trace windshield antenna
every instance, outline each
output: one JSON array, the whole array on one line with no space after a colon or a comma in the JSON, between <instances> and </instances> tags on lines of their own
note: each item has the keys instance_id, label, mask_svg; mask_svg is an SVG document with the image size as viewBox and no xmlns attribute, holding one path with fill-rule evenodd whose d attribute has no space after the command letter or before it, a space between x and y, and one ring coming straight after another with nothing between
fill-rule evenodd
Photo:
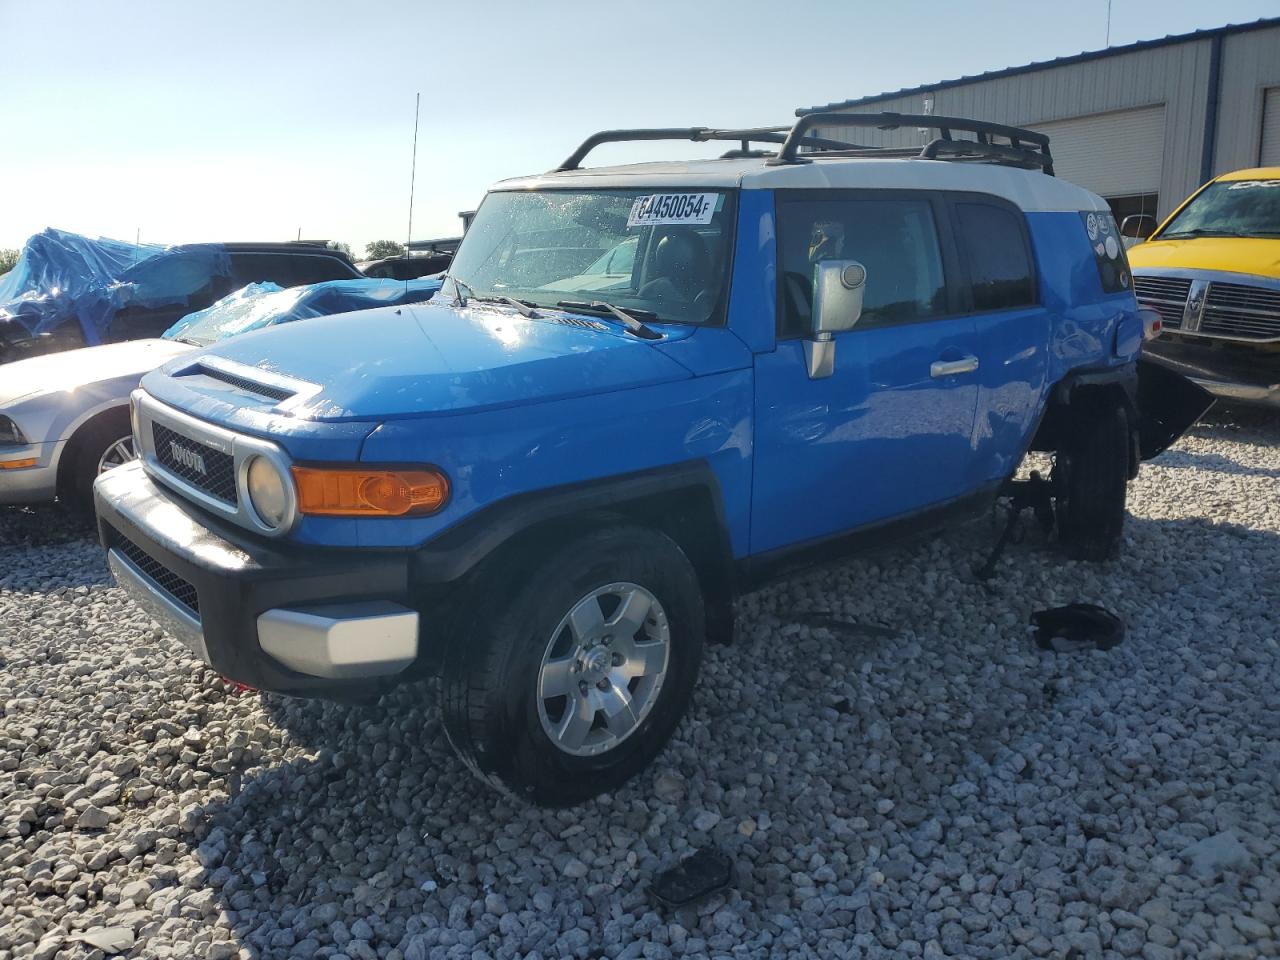
<instances>
[{"instance_id":1,"label":"windshield antenna","mask_svg":"<svg viewBox=\"0 0 1280 960\"><path fill-rule=\"evenodd\" d=\"M409 268L410 250L412 238L412 223L416 174L416 148L418 136L419 122L420 92L415 94L415 115L411 171L411 180L408 215L408 224L405 251L406 268L405 287L405 296L407 300L409 289Z\"/></svg>"}]
</instances>

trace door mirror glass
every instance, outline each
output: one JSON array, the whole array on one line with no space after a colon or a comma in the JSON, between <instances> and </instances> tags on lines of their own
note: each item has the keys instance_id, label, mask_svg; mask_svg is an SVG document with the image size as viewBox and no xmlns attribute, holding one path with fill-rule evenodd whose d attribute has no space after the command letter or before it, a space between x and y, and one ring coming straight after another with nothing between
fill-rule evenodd
<instances>
[{"instance_id":1,"label":"door mirror glass","mask_svg":"<svg viewBox=\"0 0 1280 960\"><path fill-rule=\"evenodd\" d=\"M856 325L862 314L863 297L867 278L866 268L856 260L823 260L815 265L814 299L812 317L814 335L820 339L833 334L850 330Z\"/></svg>"},{"instance_id":2,"label":"door mirror glass","mask_svg":"<svg viewBox=\"0 0 1280 960\"><path fill-rule=\"evenodd\" d=\"M1150 237L1157 225L1155 217L1149 214L1132 214L1124 218L1120 227L1121 235L1126 238L1144 240Z\"/></svg>"}]
</instances>

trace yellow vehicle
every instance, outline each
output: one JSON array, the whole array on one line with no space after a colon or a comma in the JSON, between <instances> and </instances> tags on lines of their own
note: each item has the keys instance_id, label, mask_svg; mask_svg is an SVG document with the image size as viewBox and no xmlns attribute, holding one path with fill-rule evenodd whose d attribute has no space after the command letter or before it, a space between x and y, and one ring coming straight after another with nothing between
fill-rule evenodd
<instances>
[{"instance_id":1,"label":"yellow vehicle","mask_svg":"<svg viewBox=\"0 0 1280 960\"><path fill-rule=\"evenodd\" d=\"M1280 406L1280 166L1239 170L1207 182L1153 231L1154 219L1145 214L1126 218L1121 231L1128 237L1150 237L1128 251L1137 298L1161 313L1164 333L1144 350L1221 397Z\"/></svg>"}]
</instances>

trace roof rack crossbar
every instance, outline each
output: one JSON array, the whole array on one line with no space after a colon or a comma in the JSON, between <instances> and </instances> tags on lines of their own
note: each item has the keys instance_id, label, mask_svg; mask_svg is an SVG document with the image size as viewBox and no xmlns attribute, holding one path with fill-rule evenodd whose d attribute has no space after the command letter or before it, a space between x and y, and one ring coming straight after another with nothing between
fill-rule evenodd
<instances>
[{"instance_id":1,"label":"roof rack crossbar","mask_svg":"<svg viewBox=\"0 0 1280 960\"><path fill-rule=\"evenodd\" d=\"M936 160L949 156L959 159L993 159L1011 165L1031 169L1044 169L1043 156L1037 151L1030 151L997 144L972 141L937 138L918 151L911 149L910 154L922 159Z\"/></svg>"},{"instance_id":2,"label":"roof rack crossbar","mask_svg":"<svg viewBox=\"0 0 1280 960\"><path fill-rule=\"evenodd\" d=\"M936 159L940 153L975 158L986 158L1032 168L1039 168L1051 176L1054 171L1048 136L1031 130L992 122L954 117L891 113L846 113L826 112L802 115L791 129L776 157L766 161L771 165L782 165L808 162L809 158L798 154L800 146L808 144L810 130L819 125L869 127L885 130L911 126L938 130L941 135L917 154L924 159ZM953 131L974 133L976 140L955 139ZM1008 145L993 143L991 136L1003 137L1009 141Z\"/></svg>"},{"instance_id":3,"label":"roof rack crossbar","mask_svg":"<svg viewBox=\"0 0 1280 960\"><path fill-rule=\"evenodd\" d=\"M793 132L793 127L782 126L736 129L722 129L703 127L679 128L639 128L600 131L588 138L562 163L553 172L578 170L586 156L597 147L609 143L666 140L687 140L692 142L737 141L743 154L750 154L750 143L785 144ZM805 136L801 145L822 150L858 149L860 145L824 138Z\"/></svg>"}]
</instances>

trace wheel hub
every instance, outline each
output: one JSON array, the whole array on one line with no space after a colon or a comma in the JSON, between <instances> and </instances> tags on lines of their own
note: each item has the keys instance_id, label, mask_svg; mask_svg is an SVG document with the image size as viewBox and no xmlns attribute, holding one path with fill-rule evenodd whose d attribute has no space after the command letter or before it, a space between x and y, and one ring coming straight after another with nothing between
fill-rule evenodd
<instances>
[{"instance_id":1,"label":"wheel hub","mask_svg":"<svg viewBox=\"0 0 1280 960\"><path fill-rule=\"evenodd\" d=\"M607 648L601 644L590 649L579 649L579 659L584 681L589 684L595 684L604 679L612 665L612 655Z\"/></svg>"},{"instance_id":2,"label":"wheel hub","mask_svg":"<svg viewBox=\"0 0 1280 960\"><path fill-rule=\"evenodd\" d=\"M619 582L598 588L574 604L555 629L545 650L537 679L537 707L543 730L558 749L575 756L595 756L614 748L638 728L657 702L669 663L670 629L663 606L651 592L634 583Z\"/></svg>"}]
</instances>

